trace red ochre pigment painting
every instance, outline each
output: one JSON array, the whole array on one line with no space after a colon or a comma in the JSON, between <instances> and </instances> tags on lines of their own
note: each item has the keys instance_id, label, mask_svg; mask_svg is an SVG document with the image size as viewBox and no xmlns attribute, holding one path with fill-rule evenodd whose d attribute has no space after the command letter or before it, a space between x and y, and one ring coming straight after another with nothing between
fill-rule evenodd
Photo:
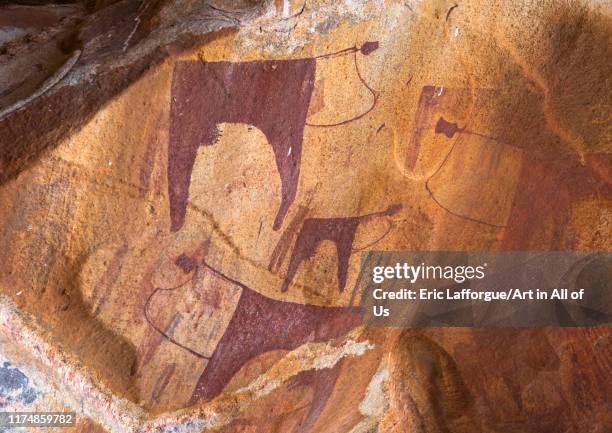
<instances>
[{"instance_id":1,"label":"red ochre pigment painting","mask_svg":"<svg viewBox=\"0 0 612 433\"><path fill-rule=\"evenodd\" d=\"M218 124L225 122L253 125L263 132L275 155L277 169L281 180L282 198L273 226L276 231L281 227L285 216L295 197L299 178L303 133L314 81L316 59L299 59L286 61L214 62L183 61L176 64L173 77L170 134L168 157L168 181L172 231L179 231L184 222L191 176L199 146L215 145L218 137ZM181 256L176 260L179 268L203 266L210 272L240 287L242 292L229 324L211 356L207 357L170 339L173 343L198 356L209 360L195 388L192 400L209 400L218 395L233 376L251 359L266 352L280 349L291 350L309 341L324 341L346 334L361 321L360 308L323 307L273 300L230 278L203 262L195 264ZM307 219L303 225L292 255L288 279L292 278L300 262L312 255L317 243L324 239L334 240L338 250L338 272L340 291L344 288L354 235L360 220L373 216L321 219ZM317 397L304 425L313 425L331 391L329 376L337 377L339 371L337 367L329 371L315 372L314 376L323 375L325 380L305 376L298 381L313 385ZM379 215L395 212L394 208Z\"/></svg>"},{"instance_id":2,"label":"red ochre pigment painting","mask_svg":"<svg viewBox=\"0 0 612 433\"><path fill-rule=\"evenodd\" d=\"M168 340L195 356L209 360L196 386L192 398L194 402L201 399L209 400L219 395L230 380L248 361L266 352L276 350L291 350L307 342L327 341L344 335L360 323L363 316L359 307L323 307L276 300L263 296L238 281L234 280L208 265L204 260L198 261L181 254L176 260L175 264L187 274L200 266L217 277L239 287L242 291L231 320L211 356L202 354L174 339L153 322L148 311L149 304L159 290L172 290L170 289L156 289L150 296L145 305L145 316L150 326ZM310 419L322 410L321 404L326 401L333 386L329 387L328 379L337 377L338 370L333 368L333 372L327 371L312 373L324 376L326 380L319 380L315 377L308 380L308 384L312 385L317 396L317 408L311 409Z\"/></svg>"},{"instance_id":3,"label":"red ochre pigment painting","mask_svg":"<svg viewBox=\"0 0 612 433\"><path fill-rule=\"evenodd\" d=\"M168 180L172 231L178 231L184 223L191 175L199 146L214 145L218 137L218 124L225 122L253 125L262 131L273 150L281 182L282 198L273 226L275 230L279 229L288 210L295 198L299 178L302 149L303 133L314 83L316 61L313 57L304 59L243 62L210 62L188 61L176 62L172 86L170 138L168 156Z\"/></svg>"},{"instance_id":4,"label":"red ochre pigment painting","mask_svg":"<svg viewBox=\"0 0 612 433\"><path fill-rule=\"evenodd\" d=\"M210 399L218 395L236 372L249 360L265 352L282 349L289 350L307 342L325 341L343 335L355 327L361 320L360 308L322 307L274 300L261 295L238 282L227 277L204 263L208 270L220 277L226 279L242 288L242 292L235 312L196 386L192 399Z\"/></svg>"},{"instance_id":5,"label":"red ochre pigment painting","mask_svg":"<svg viewBox=\"0 0 612 433\"><path fill-rule=\"evenodd\" d=\"M451 113L471 101L475 109L475 114L486 111L482 103L495 93L490 89L477 89L473 93L467 89L428 85L422 88L413 120L413 128L406 148L405 169L409 171L414 169L422 148L424 136L428 131L444 137L451 142L447 155L438 164L434 171L425 181L425 187L431 199L449 214L464 220L503 230L503 248L510 250L519 250L528 248L533 237L547 229L547 225L553 224L552 249L564 249L568 246L562 244L560 238L571 217L572 203L593 197L608 196L612 193L608 173L599 169L610 160L606 153L590 153L582 163L575 153L546 160L533 155L521 158L522 164L510 213L505 224L496 224L458 212L440 202L430 187L430 182L445 165L461 139L468 140L472 137L484 138L491 147L505 146L519 148L517 141L510 137L497 137L471 129L453 118L453 114L440 115L445 112ZM548 197L557 197L553 201Z\"/></svg>"},{"instance_id":6,"label":"red ochre pigment painting","mask_svg":"<svg viewBox=\"0 0 612 433\"><path fill-rule=\"evenodd\" d=\"M179 231L184 222L192 171L199 146L215 145L218 137L218 124L225 122L254 125L264 133L274 153L282 189L281 203L273 224L274 230L279 230L289 209L295 198L299 179L303 134L314 82L316 58L283 61L215 62L184 61L176 64L172 86L170 138L168 157L168 182L172 231ZM189 272L195 266L203 266L210 272L243 289L238 304L227 328L210 357L199 354L187 347L183 348L208 361L192 395L192 401L209 400L219 395L230 380L248 361L266 352L279 349L290 350L310 341L323 341L340 336L357 326L361 319L360 308L330 308L280 301L268 298L202 262L195 264L189 261ZM349 258L353 250L353 242L359 223L368 218L391 216L402 207L396 203L385 210L365 215L334 218L306 218L307 210L300 209L297 223L290 223L271 258L270 269L278 269L286 254L295 231L297 235L289 260L288 270L279 291L286 292L301 263L313 257L319 244L326 239L336 244L338 289L342 293L346 284ZM410 170L415 166L421 147L424 132L430 130L451 140L461 135L476 135L495 142L500 140L461 126L455 121L435 113L441 109L451 109L468 94L464 89L446 90L445 97L439 98L440 87L425 86L418 101L414 127L406 153L406 168ZM299 431L308 431L325 406L341 367L337 365L334 369L301 374L295 380L295 385L312 385L315 398ZM184 269L186 263L185 256L180 256L176 264ZM522 212L514 205L513 214ZM512 232L512 226L505 229Z\"/></svg>"},{"instance_id":7,"label":"red ochre pigment painting","mask_svg":"<svg viewBox=\"0 0 612 433\"><path fill-rule=\"evenodd\" d=\"M352 217L330 218L309 218L304 221L298 235L291 256L287 275L284 279L281 292L286 292L297 271L300 264L314 256L317 247L323 240L330 240L335 244L337 253L337 275L340 292L343 292L346 285L350 255L354 252L353 243L356 231L361 222L370 218L394 215L400 209L402 205L393 205L386 210L365 215Z\"/></svg>"}]
</instances>

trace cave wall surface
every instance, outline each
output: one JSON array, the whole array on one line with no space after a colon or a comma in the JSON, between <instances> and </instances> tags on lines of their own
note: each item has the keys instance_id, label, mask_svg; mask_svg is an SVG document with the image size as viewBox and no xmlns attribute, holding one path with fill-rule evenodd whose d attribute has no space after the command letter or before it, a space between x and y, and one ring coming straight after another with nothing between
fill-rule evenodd
<instances>
[{"instance_id":1,"label":"cave wall surface","mask_svg":"<svg viewBox=\"0 0 612 433\"><path fill-rule=\"evenodd\" d=\"M190 431L310 433L608 432L612 427L610 406L612 358L610 328L473 329L467 328L392 329L362 327L356 285L362 251L610 251L612 227L612 5L609 1L514 0L330 1L220 2L123 0L62 4L6 4L0 11L0 408L71 409L81 415L74 432L151 432Z\"/></svg>"}]
</instances>

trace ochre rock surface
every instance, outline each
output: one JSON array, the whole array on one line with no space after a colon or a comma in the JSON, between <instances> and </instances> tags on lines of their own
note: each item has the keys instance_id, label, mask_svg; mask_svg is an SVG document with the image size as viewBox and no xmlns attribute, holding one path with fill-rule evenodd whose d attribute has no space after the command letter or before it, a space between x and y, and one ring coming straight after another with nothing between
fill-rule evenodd
<instances>
[{"instance_id":1,"label":"ochre rock surface","mask_svg":"<svg viewBox=\"0 0 612 433\"><path fill-rule=\"evenodd\" d=\"M611 430L610 407L612 358L610 329L369 329L360 327L359 294L355 290L361 252L371 250L609 251L612 243L612 5L605 1L384 1L163 2L119 1L74 6L3 6L0 18L0 291L75 360L68 365L89 373L118 400L152 418L200 410L215 417L210 429L225 432L433 433L452 432L603 432ZM117 428L94 410L74 431L95 432Z\"/></svg>"}]
</instances>

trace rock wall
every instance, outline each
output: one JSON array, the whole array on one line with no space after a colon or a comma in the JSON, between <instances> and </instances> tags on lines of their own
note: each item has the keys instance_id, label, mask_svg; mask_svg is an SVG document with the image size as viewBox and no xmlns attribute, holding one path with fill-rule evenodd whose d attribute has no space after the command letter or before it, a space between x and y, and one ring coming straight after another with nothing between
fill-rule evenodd
<instances>
[{"instance_id":1,"label":"rock wall","mask_svg":"<svg viewBox=\"0 0 612 433\"><path fill-rule=\"evenodd\" d=\"M168 431L179 424L184 431L263 432L603 432L610 429L610 329L369 329L361 327L357 286L360 252L371 250L610 251L611 222L612 5L604 1L341 1L214 2L125 0L66 6L1 6L0 13L0 289L6 308L5 329L26 329L34 319L33 341L48 341L51 353L14 355L45 379L58 406L75 404L75 376L92 386L78 431Z\"/></svg>"}]
</instances>

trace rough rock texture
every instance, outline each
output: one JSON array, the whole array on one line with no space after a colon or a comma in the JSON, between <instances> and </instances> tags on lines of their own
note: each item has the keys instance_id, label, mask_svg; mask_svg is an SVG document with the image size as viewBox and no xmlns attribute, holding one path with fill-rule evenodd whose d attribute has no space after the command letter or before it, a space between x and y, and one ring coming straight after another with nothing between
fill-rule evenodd
<instances>
[{"instance_id":1,"label":"rough rock texture","mask_svg":"<svg viewBox=\"0 0 612 433\"><path fill-rule=\"evenodd\" d=\"M167 431L388 433L445 432L605 432L612 429L610 410L612 355L610 329L365 329L360 327L359 294L354 292L361 250L610 250L612 209L612 3L605 1L326 1L231 2L122 0L63 5L0 5L0 355L7 360L0 374L19 378L6 398L0 384L0 402L71 408L83 416L77 432Z\"/></svg>"}]
</instances>

